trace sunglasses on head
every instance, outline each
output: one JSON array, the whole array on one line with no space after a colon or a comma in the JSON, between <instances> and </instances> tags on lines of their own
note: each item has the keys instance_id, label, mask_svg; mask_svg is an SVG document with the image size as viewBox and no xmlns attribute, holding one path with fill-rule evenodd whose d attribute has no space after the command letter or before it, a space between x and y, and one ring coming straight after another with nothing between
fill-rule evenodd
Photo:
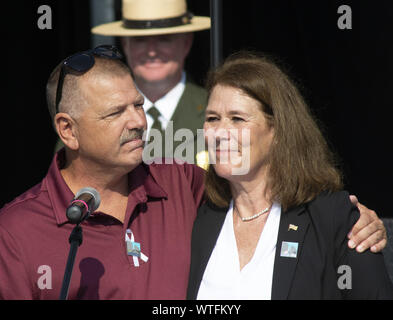
<instances>
[{"instance_id":1,"label":"sunglasses on head","mask_svg":"<svg viewBox=\"0 0 393 320\"><path fill-rule=\"evenodd\" d=\"M115 46L109 45L102 45L92 49L77 53L65 59L61 67L56 93L56 105L55 103L56 113L60 112L58 109L62 96L62 92L64 80L66 75L70 69L74 71L82 74L88 71L93 67L95 62L94 55L101 57L112 59L122 59L123 57Z\"/></svg>"}]
</instances>

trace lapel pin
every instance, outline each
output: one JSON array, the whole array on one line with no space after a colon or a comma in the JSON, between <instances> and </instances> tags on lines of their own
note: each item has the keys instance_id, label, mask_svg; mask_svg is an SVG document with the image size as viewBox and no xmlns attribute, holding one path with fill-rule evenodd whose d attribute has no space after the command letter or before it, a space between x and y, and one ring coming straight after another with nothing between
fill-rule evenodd
<instances>
[{"instance_id":1,"label":"lapel pin","mask_svg":"<svg viewBox=\"0 0 393 320\"><path fill-rule=\"evenodd\" d=\"M298 243L296 242L289 242L283 241L282 243L280 255L281 257L296 258L297 256L298 247Z\"/></svg>"},{"instance_id":2,"label":"lapel pin","mask_svg":"<svg viewBox=\"0 0 393 320\"><path fill-rule=\"evenodd\" d=\"M202 111L204 108L205 107L201 104L199 104L196 109L197 109L198 112Z\"/></svg>"},{"instance_id":3,"label":"lapel pin","mask_svg":"<svg viewBox=\"0 0 393 320\"><path fill-rule=\"evenodd\" d=\"M291 230L297 231L298 227L297 225L289 224L288 231Z\"/></svg>"}]
</instances>

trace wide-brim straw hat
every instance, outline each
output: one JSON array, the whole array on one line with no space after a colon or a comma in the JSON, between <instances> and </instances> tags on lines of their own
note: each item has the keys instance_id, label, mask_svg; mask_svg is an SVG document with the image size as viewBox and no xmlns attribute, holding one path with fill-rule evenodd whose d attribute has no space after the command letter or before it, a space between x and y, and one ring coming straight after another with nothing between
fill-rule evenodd
<instances>
[{"instance_id":1,"label":"wide-brim straw hat","mask_svg":"<svg viewBox=\"0 0 393 320\"><path fill-rule=\"evenodd\" d=\"M193 32L208 29L210 28L210 17L194 16L187 10L186 0L122 0L122 14L123 20L104 24L92 28L92 33L107 36L143 36Z\"/></svg>"}]
</instances>

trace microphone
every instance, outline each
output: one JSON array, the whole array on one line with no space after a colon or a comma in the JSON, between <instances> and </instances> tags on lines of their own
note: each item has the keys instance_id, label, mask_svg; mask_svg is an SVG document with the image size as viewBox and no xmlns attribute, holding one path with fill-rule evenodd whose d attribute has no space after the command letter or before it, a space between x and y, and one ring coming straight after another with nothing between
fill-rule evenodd
<instances>
[{"instance_id":1,"label":"microphone","mask_svg":"<svg viewBox=\"0 0 393 320\"><path fill-rule=\"evenodd\" d=\"M72 201L70 205L66 211L66 215L69 221L74 224L78 224L85 220L89 217L91 213L98 209L101 201L99 194L94 188L86 187L79 190Z\"/></svg>"}]
</instances>

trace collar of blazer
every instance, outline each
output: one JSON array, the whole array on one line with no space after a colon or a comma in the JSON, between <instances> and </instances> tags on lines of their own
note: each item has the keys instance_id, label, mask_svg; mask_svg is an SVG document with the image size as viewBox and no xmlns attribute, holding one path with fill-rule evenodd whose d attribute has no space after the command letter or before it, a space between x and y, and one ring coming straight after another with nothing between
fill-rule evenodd
<instances>
[{"instance_id":1,"label":"collar of blazer","mask_svg":"<svg viewBox=\"0 0 393 320\"><path fill-rule=\"evenodd\" d=\"M291 286L298 260L301 254L303 242L309 223L309 218L307 214L303 214L306 210L306 205L300 205L300 206L292 208L281 214L276 250L273 275L272 288L272 300L279 300L287 299ZM192 241L192 258L190 274L190 279L187 298L191 299L196 299L200 283L224 222L228 208L219 208L213 205L207 203L201 209L195 222ZM283 241L288 242L294 242L298 244L297 257L295 258L281 256L281 247ZM289 228L290 224L296 228Z\"/></svg>"},{"instance_id":2,"label":"collar of blazer","mask_svg":"<svg viewBox=\"0 0 393 320\"><path fill-rule=\"evenodd\" d=\"M204 120L204 112L206 104L207 97L207 93L203 88L199 87L190 80L187 80L185 88L183 94L180 99L173 115L171 119L173 122L173 127L174 133L178 130L184 128L190 129L195 135L197 130L198 129L202 129Z\"/></svg>"}]
</instances>

